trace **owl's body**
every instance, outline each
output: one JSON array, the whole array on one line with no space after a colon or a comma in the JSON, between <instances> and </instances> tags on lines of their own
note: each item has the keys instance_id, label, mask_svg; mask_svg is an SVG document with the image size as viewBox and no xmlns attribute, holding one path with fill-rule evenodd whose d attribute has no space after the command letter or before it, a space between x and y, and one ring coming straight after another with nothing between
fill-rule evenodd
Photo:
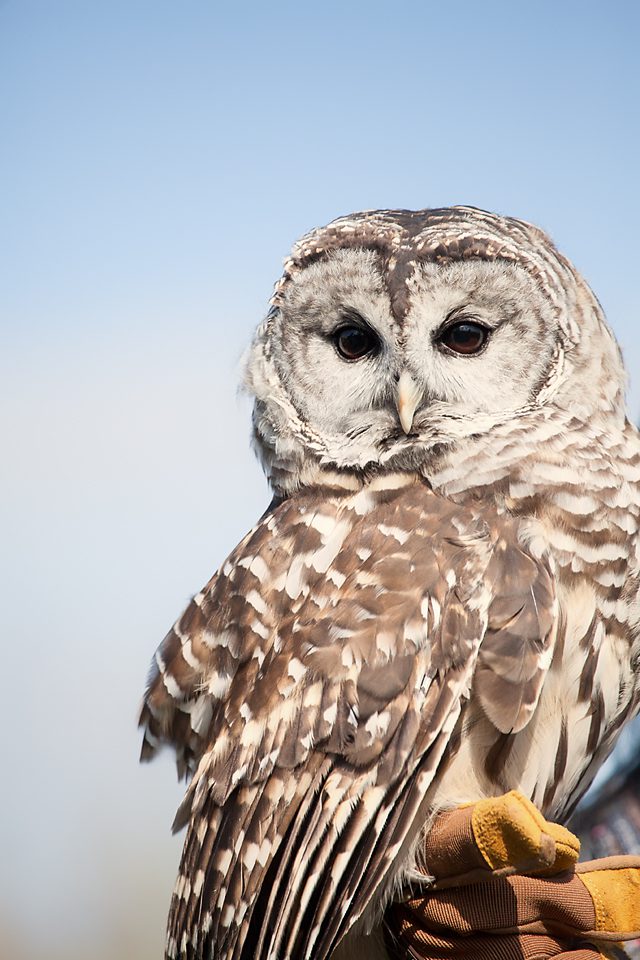
<instances>
[{"instance_id":1,"label":"owl's body","mask_svg":"<svg viewBox=\"0 0 640 960\"><path fill-rule=\"evenodd\" d=\"M162 742L174 744L180 768L194 775L176 822L189 825L169 926L167 956L225 960L326 960L348 933L380 922L383 903L417 872L421 835L438 809L518 788L551 817L560 818L575 804L640 701L639 561L640 441L625 416L620 354L591 291L545 236L530 225L467 208L430 211L376 211L343 219L310 234L295 247L248 360L247 381L255 396L254 437L276 496L268 512L193 602L160 647L143 707L146 757Z\"/></svg>"}]
</instances>

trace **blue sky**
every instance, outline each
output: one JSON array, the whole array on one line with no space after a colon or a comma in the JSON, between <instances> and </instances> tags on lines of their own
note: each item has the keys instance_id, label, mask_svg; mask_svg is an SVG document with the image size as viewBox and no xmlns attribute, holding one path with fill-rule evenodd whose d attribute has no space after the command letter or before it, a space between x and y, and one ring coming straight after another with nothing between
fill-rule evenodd
<instances>
[{"instance_id":1,"label":"blue sky","mask_svg":"<svg viewBox=\"0 0 640 960\"><path fill-rule=\"evenodd\" d=\"M633 416L640 405L640 349L638 342L637 224L640 220L638 103L640 7L629 2L455 3L296 3L4 1L0 5L0 216L6 240L0 264L0 414L6 455L0 518L6 551L0 572L5 595L3 755L12 786L0 798L1 843L12 862L12 877L0 880L0 902L24 937L11 956L75 957L157 957L179 846L168 830L179 795L169 761L139 770L135 712L153 650L189 595L201 586L267 503L264 481L248 450L248 408L236 398L238 363L292 241L308 228L351 210L388 206L424 207L466 202L532 220L545 228L585 275L602 302L628 358ZM29 923L35 878L47 886L47 898L36 897L41 924Z\"/></svg>"}]
</instances>

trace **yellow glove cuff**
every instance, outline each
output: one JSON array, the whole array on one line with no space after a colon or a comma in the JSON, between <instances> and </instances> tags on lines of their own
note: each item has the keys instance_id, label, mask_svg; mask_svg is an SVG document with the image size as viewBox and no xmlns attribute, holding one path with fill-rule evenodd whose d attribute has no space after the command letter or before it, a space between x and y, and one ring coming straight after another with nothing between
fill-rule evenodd
<instances>
[{"instance_id":1,"label":"yellow glove cuff","mask_svg":"<svg viewBox=\"0 0 640 960\"><path fill-rule=\"evenodd\" d=\"M628 939L640 937L640 858L619 856L577 865L576 872L591 896L594 905L596 920L595 931L619 935L619 939Z\"/></svg>"}]
</instances>

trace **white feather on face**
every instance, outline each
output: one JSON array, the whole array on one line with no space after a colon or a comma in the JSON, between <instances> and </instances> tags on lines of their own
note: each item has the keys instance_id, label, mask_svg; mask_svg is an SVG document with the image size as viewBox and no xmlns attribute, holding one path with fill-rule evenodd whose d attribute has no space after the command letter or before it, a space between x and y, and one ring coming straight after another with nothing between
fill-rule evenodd
<instances>
[{"instance_id":1,"label":"white feather on face","mask_svg":"<svg viewBox=\"0 0 640 960\"><path fill-rule=\"evenodd\" d=\"M470 433L476 430L475 415L512 416L533 403L547 376L559 337L550 306L541 295L532 278L518 266L478 261L447 264L424 264L418 272L413 285L412 305L404 324L404 361L424 386L425 400L419 411L418 425L427 426L435 413L439 426L445 416L463 417L468 421ZM438 346L437 337L444 323L467 319L478 322L490 330L486 345L479 354L459 355ZM486 420L483 416L478 426L481 431Z\"/></svg>"},{"instance_id":2,"label":"white feather on face","mask_svg":"<svg viewBox=\"0 0 640 960\"><path fill-rule=\"evenodd\" d=\"M607 390L619 397L624 376L615 344L595 311L581 330L581 341L569 344L551 302L529 271L516 264L478 259L440 263L418 262L408 283L411 304L404 317L394 316L391 296L373 250L337 248L293 276L285 288L280 305L259 331L248 361L246 383L256 398L255 418L257 442L272 478L284 462L287 481L297 487L296 474L309 469L309 457L329 468L410 469L427 466L431 452L468 437L480 438L499 424L522 422L524 430L550 400L562 410L581 405L578 415L589 417L589 397L600 403ZM441 338L448 326L465 321L479 323L487 332L487 342L477 354L461 355L442 345ZM345 360L336 349L336 332L354 322L372 333L378 348L359 360ZM398 383L401 374L410 376L418 398L410 434L403 432L397 409ZM595 354L591 346L594 338L601 342ZM607 381L594 391L594 380Z\"/></svg>"},{"instance_id":3,"label":"white feather on face","mask_svg":"<svg viewBox=\"0 0 640 960\"><path fill-rule=\"evenodd\" d=\"M389 297L372 253L365 251L338 250L327 259L312 265L293 282L287 292L285 304L272 330L272 353L276 370L296 410L311 429L324 436L345 437L364 412L383 431L397 430L399 426L393 403L394 376L398 362L397 326L391 312ZM335 333L353 318L360 318L377 336L380 350L373 356L357 361L347 361L339 355L334 342Z\"/></svg>"}]
</instances>

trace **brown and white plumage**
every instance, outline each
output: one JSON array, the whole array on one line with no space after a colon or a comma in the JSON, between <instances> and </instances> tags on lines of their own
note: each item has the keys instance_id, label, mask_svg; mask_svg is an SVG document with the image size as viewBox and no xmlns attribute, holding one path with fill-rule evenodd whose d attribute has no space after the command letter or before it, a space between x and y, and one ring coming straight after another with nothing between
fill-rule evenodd
<instances>
[{"instance_id":1,"label":"brown and white plumage","mask_svg":"<svg viewBox=\"0 0 640 960\"><path fill-rule=\"evenodd\" d=\"M437 809L518 786L551 816L561 816L580 796L638 701L638 557L640 443L623 412L623 367L594 295L541 231L526 224L466 207L432 211L375 211L344 218L307 236L295 247L248 360L247 382L255 397L255 440L276 495L272 507L183 614L159 649L143 706L144 759L165 742L175 746L179 768L193 776L176 824L189 826L170 917L167 957L326 959L361 918L374 926L387 897L415 868L420 833ZM448 327L464 321L487 326L487 341L473 355L459 356L445 344ZM378 347L356 359L337 355L335 336L347 323L370 332Z\"/></svg>"}]
</instances>

